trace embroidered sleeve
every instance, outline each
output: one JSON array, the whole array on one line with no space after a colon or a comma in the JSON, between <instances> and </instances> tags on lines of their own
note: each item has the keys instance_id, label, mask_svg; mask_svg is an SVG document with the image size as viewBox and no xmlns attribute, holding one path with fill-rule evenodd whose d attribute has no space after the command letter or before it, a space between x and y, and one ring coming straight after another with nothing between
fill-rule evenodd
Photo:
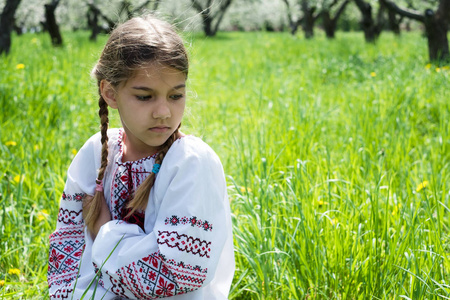
<instances>
[{"instance_id":1,"label":"embroidered sleeve","mask_svg":"<svg viewBox=\"0 0 450 300\"><path fill-rule=\"evenodd\" d=\"M73 291L74 284L79 270L81 257L85 246L84 225L82 217L82 198L90 191L94 189L88 184L95 180L95 170L91 146L89 141L78 153L68 170L66 184L60 200L60 206L57 221L57 229L49 236L49 251L48 272L47 276L49 287L50 299L66 299Z\"/></svg>"},{"instance_id":2,"label":"embroidered sleeve","mask_svg":"<svg viewBox=\"0 0 450 300\"><path fill-rule=\"evenodd\" d=\"M137 299L152 299L182 294L196 290L206 285L212 280L229 231L225 207L228 203L222 166L213 152L197 153L193 150L166 156L152 194L157 205L156 220L153 231L146 233L136 225L123 222L112 221L104 225L97 236L93 246L93 262L101 273L101 285L120 296Z\"/></svg>"}]
</instances>

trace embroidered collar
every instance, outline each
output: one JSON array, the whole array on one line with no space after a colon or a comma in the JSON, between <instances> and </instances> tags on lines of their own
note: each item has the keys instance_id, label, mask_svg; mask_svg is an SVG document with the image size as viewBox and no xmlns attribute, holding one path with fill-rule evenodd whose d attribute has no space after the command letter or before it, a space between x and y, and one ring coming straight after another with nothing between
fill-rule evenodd
<instances>
[{"instance_id":1,"label":"embroidered collar","mask_svg":"<svg viewBox=\"0 0 450 300\"><path fill-rule=\"evenodd\" d=\"M118 139L117 144L119 148L119 155L117 161L116 159L116 164L120 166L134 165L138 165L153 158L155 158L158 153L159 152L157 152L152 155L133 161L129 161L123 162L123 142L124 132L123 128L119 128L119 135Z\"/></svg>"}]
</instances>

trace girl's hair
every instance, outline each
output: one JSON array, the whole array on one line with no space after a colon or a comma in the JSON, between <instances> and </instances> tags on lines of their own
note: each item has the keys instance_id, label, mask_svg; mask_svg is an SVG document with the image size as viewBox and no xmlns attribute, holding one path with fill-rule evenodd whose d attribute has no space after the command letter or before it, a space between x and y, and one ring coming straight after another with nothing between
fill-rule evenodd
<instances>
[{"instance_id":1,"label":"girl's hair","mask_svg":"<svg viewBox=\"0 0 450 300\"><path fill-rule=\"evenodd\" d=\"M106 80L116 88L121 84L132 78L137 70L147 67L150 63L154 63L173 68L188 76L188 56L183 41L172 25L151 15L140 17L135 17L120 25L113 30L106 44L99 60L91 73L97 80L100 95L99 102L99 115L101 122L101 141L102 145L101 158L101 165L98 171L97 181L103 181L108 161L108 139L107 132L109 120L108 115L108 106L100 92L100 84L102 80ZM131 209L129 216L137 210L145 210L150 192L155 179L155 174L151 173L136 191L134 197L127 206ZM96 191L88 213L85 219L85 224L91 232L100 213L102 201L105 201L103 192ZM154 162L161 164L167 152L179 135L178 128L160 148Z\"/></svg>"}]
</instances>

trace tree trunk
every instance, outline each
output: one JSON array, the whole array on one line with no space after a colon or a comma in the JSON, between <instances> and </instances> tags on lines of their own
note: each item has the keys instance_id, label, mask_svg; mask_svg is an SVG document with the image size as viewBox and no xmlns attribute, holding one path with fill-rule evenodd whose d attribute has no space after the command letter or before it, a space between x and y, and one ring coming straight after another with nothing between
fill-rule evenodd
<instances>
[{"instance_id":1,"label":"tree trunk","mask_svg":"<svg viewBox=\"0 0 450 300\"><path fill-rule=\"evenodd\" d=\"M398 7L393 1L387 0L380 0L383 1L388 9L393 11L402 16L421 22L425 25L425 30L428 42L429 57L430 61L437 61L438 63L450 61L449 45L447 36L450 20L450 0L440 0L439 5L435 13L432 9L426 9L424 15L416 11Z\"/></svg>"},{"instance_id":2,"label":"tree trunk","mask_svg":"<svg viewBox=\"0 0 450 300\"><path fill-rule=\"evenodd\" d=\"M372 15L372 10L373 10L372 6L368 3L361 0L354 0L357 6L361 13L362 17L361 25L364 35L366 42L373 43L377 40L381 32L382 26L381 22L382 18L381 9L378 13L378 22L380 23L376 24Z\"/></svg>"},{"instance_id":3,"label":"tree trunk","mask_svg":"<svg viewBox=\"0 0 450 300\"><path fill-rule=\"evenodd\" d=\"M389 29L396 35L400 35L400 25L402 18L401 18L398 20L396 16L396 13L390 10L388 10L388 17Z\"/></svg>"},{"instance_id":4,"label":"tree trunk","mask_svg":"<svg viewBox=\"0 0 450 300\"><path fill-rule=\"evenodd\" d=\"M335 37L335 32L337 28L337 22L339 18L344 11L346 7L350 2L351 1L345 0L341 5L336 13L336 15L332 18L330 13L330 9L326 9L322 10L321 14L324 28L327 38L332 39Z\"/></svg>"},{"instance_id":5,"label":"tree trunk","mask_svg":"<svg viewBox=\"0 0 450 300\"><path fill-rule=\"evenodd\" d=\"M59 0L54 0L50 3L45 5L45 13L47 29L48 29L51 39L52 45L55 46L62 46L63 42L62 37L60 33L59 26L56 21L55 12L56 9L59 3Z\"/></svg>"},{"instance_id":6,"label":"tree trunk","mask_svg":"<svg viewBox=\"0 0 450 300\"><path fill-rule=\"evenodd\" d=\"M326 35L327 38L331 39L335 38L336 24L333 20L330 15L330 11L329 10L325 10L323 11L322 12L322 19L324 28Z\"/></svg>"},{"instance_id":7,"label":"tree trunk","mask_svg":"<svg viewBox=\"0 0 450 300\"><path fill-rule=\"evenodd\" d=\"M449 45L447 36L448 26L448 22L440 14L434 13L431 9L425 11L425 26L426 34L428 41L429 57L430 61L436 61L441 62L450 60Z\"/></svg>"},{"instance_id":8,"label":"tree trunk","mask_svg":"<svg viewBox=\"0 0 450 300\"><path fill-rule=\"evenodd\" d=\"M302 0L301 7L302 5L303 17L302 28L303 28L306 40L307 39L311 39L314 35L314 24L316 19L314 15L315 7L310 7L307 0Z\"/></svg>"},{"instance_id":9,"label":"tree trunk","mask_svg":"<svg viewBox=\"0 0 450 300\"><path fill-rule=\"evenodd\" d=\"M14 20L15 13L20 3L20 0L7 0L1 15L0 18L0 54L5 53L6 55L9 54L10 49L11 45L11 32L13 28Z\"/></svg>"},{"instance_id":10,"label":"tree trunk","mask_svg":"<svg viewBox=\"0 0 450 300\"><path fill-rule=\"evenodd\" d=\"M213 31L212 26L212 21L209 15L203 14L202 15L202 19L203 27L205 35L209 37L213 37L216 33Z\"/></svg>"},{"instance_id":11,"label":"tree trunk","mask_svg":"<svg viewBox=\"0 0 450 300\"><path fill-rule=\"evenodd\" d=\"M215 36L219 28L219 26L223 18L226 11L233 1L234 0L219 0L220 4L218 9L214 14L211 8L213 6L213 0L208 0L204 8L197 0L191 0L192 5L202 17L202 24L205 35L210 37Z\"/></svg>"},{"instance_id":12,"label":"tree trunk","mask_svg":"<svg viewBox=\"0 0 450 300\"><path fill-rule=\"evenodd\" d=\"M100 32L100 28L98 22L99 17L100 13L99 9L93 4L91 3L89 6L88 13L87 11L88 26L91 30L91 34L89 39L92 41L96 41L97 37L97 36Z\"/></svg>"}]
</instances>

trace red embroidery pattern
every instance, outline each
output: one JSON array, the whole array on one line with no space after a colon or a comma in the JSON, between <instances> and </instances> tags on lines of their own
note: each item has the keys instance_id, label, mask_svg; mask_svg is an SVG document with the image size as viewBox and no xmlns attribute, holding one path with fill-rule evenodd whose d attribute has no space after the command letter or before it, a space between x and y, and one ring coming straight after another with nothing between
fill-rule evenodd
<instances>
[{"instance_id":1,"label":"red embroidery pattern","mask_svg":"<svg viewBox=\"0 0 450 300\"><path fill-rule=\"evenodd\" d=\"M201 257L205 257L210 258L209 254L211 250L210 248L211 242L202 241L198 238L194 238L194 237L183 234L179 235L176 231L168 232L170 231L158 231L157 243L161 245L166 245L171 248L178 248L178 250L183 251L197 255Z\"/></svg>"},{"instance_id":2,"label":"red embroidery pattern","mask_svg":"<svg viewBox=\"0 0 450 300\"><path fill-rule=\"evenodd\" d=\"M67 225L79 225L83 224L83 220L81 215L83 211L71 211L66 209L60 208L58 216L58 222L63 223Z\"/></svg>"},{"instance_id":3,"label":"red embroidery pattern","mask_svg":"<svg viewBox=\"0 0 450 300\"><path fill-rule=\"evenodd\" d=\"M55 231L50 237L50 245L48 269L48 278L49 288L54 285L69 284L75 279L78 271L79 263L85 244L83 226L73 226L69 228L61 228ZM57 293L60 295L71 292L66 289L59 289Z\"/></svg>"},{"instance_id":4,"label":"red embroidery pattern","mask_svg":"<svg viewBox=\"0 0 450 300\"><path fill-rule=\"evenodd\" d=\"M113 180L111 190L111 212L113 219L122 219L124 215L123 209L125 210L126 205L130 200L133 194L136 190L139 185L147 178L151 171L147 171L142 165L135 165L134 162L126 162L128 163L123 163L117 166L113 175ZM143 229L143 221L141 225L139 222L134 223L140 225Z\"/></svg>"},{"instance_id":5,"label":"red embroidery pattern","mask_svg":"<svg viewBox=\"0 0 450 300\"><path fill-rule=\"evenodd\" d=\"M64 200L71 201L75 201L79 202L82 201L86 194L84 193L75 193L73 196L69 194L66 194L63 190L62 199Z\"/></svg>"},{"instance_id":6,"label":"red embroidery pattern","mask_svg":"<svg viewBox=\"0 0 450 300\"><path fill-rule=\"evenodd\" d=\"M192 226L192 227L196 227L204 229L206 231L212 231L213 227L211 223L205 220L205 221L201 220L194 216L192 217L187 217L185 216L181 217L174 215L170 216L172 217L167 217L165 220L165 225L168 225L177 226L180 224L184 225L188 224Z\"/></svg>"}]
</instances>

